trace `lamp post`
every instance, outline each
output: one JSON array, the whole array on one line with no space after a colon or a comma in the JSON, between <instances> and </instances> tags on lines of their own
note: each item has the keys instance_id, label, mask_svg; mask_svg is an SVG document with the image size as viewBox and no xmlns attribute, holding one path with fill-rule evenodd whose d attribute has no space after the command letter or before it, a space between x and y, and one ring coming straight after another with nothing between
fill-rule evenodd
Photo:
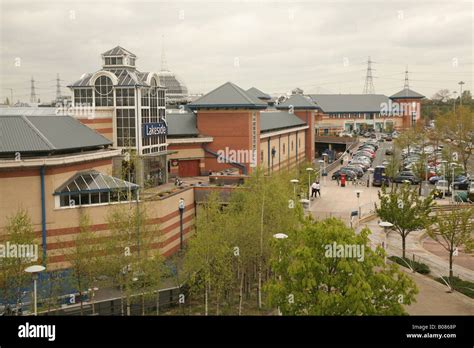
<instances>
[{"instance_id":1,"label":"lamp post","mask_svg":"<svg viewBox=\"0 0 474 348\"><path fill-rule=\"evenodd\" d=\"M453 91L454 96L453 101L453 113L455 113L456 97L457 91Z\"/></svg>"},{"instance_id":2,"label":"lamp post","mask_svg":"<svg viewBox=\"0 0 474 348\"><path fill-rule=\"evenodd\" d=\"M369 169L368 167L367 183L367 187L370 187L370 176L373 175L374 171L374 168L370 167Z\"/></svg>"},{"instance_id":3,"label":"lamp post","mask_svg":"<svg viewBox=\"0 0 474 348\"><path fill-rule=\"evenodd\" d=\"M306 170L308 174L308 199L310 199L311 191L311 172L315 170L311 167L307 167L309 168L306 168Z\"/></svg>"},{"instance_id":4,"label":"lamp post","mask_svg":"<svg viewBox=\"0 0 474 348\"><path fill-rule=\"evenodd\" d=\"M361 211L360 200L360 196L363 191L357 190L355 192L357 197L358 203L358 211L359 221L361 218Z\"/></svg>"},{"instance_id":5,"label":"lamp post","mask_svg":"<svg viewBox=\"0 0 474 348\"><path fill-rule=\"evenodd\" d=\"M452 169L451 184L450 186L449 184L448 191L452 186L451 198L453 203L454 201L454 172L455 166L456 168L458 164L454 162L451 162L450 165Z\"/></svg>"},{"instance_id":6,"label":"lamp post","mask_svg":"<svg viewBox=\"0 0 474 348\"><path fill-rule=\"evenodd\" d=\"M379 226L383 228L385 237L384 238L384 247L385 253L384 262L386 265L387 261L388 243L388 234L390 230L391 227L393 227L393 224L389 222L385 221L383 221L379 223Z\"/></svg>"},{"instance_id":7,"label":"lamp post","mask_svg":"<svg viewBox=\"0 0 474 348\"><path fill-rule=\"evenodd\" d=\"M37 316L37 284L38 274L46 269L44 266L40 265L32 265L34 266L30 266L25 269L25 272L32 274L34 283L34 315Z\"/></svg>"},{"instance_id":8,"label":"lamp post","mask_svg":"<svg viewBox=\"0 0 474 348\"><path fill-rule=\"evenodd\" d=\"M183 198L180 198L179 200L178 207L180 215L180 250L184 249L183 248L183 216L185 207L185 203Z\"/></svg>"},{"instance_id":9,"label":"lamp post","mask_svg":"<svg viewBox=\"0 0 474 348\"><path fill-rule=\"evenodd\" d=\"M326 172L326 160L328 159L328 155L327 153L323 153L323 176L325 177L327 173Z\"/></svg>"},{"instance_id":10,"label":"lamp post","mask_svg":"<svg viewBox=\"0 0 474 348\"><path fill-rule=\"evenodd\" d=\"M297 179L293 179L289 181L293 184L294 193L294 197L296 200L296 186L299 182L299 180Z\"/></svg>"},{"instance_id":11,"label":"lamp post","mask_svg":"<svg viewBox=\"0 0 474 348\"><path fill-rule=\"evenodd\" d=\"M273 237L278 240L283 240L289 237L287 235L283 233L276 233L278 234L274 234ZM281 262L281 247L280 245L279 252L279 262ZM281 316L282 314L280 308L280 306L278 306L278 315ZM279 280L281 281L282 280L281 273L279 276Z\"/></svg>"},{"instance_id":12,"label":"lamp post","mask_svg":"<svg viewBox=\"0 0 474 348\"><path fill-rule=\"evenodd\" d=\"M463 85L466 83L462 81L461 80L458 84L460 85L460 106L462 106L462 93L463 93L462 91Z\"/></svg>"},{"instance_id":13,"label":"lamp post","mask_svg":"<svg viewBox=\"0 0 474 348\"><path fill-rule=\"evenodd\" d=\"M319 179L321 182L322 169L324 161L320 159L319 161L318 159L319 167Z\"/></svg>"}]
</instances>

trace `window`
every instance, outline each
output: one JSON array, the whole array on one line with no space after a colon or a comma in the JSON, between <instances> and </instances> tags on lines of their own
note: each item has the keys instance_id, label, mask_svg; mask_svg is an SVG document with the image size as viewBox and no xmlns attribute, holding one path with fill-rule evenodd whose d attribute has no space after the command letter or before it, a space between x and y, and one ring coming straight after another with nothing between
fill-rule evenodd
<instances>
[{"instance_id":1,"label":"window","mask_svg":"<svg viewBox=\"0 0 474 348\"><path fill-rule=\"evenodd\" d=\"M106 76L100 76L95 82L94 86L95 94L95 106L99 107L104 106L113 106L113 87L111 79Z\"/></svg>"},{"instance_id":2,"label":"window","mask_svg":"<svg viewBox=\"0 0 474 348\"><path fill-rule=\"evenodd\" d=\"M135 104L135 93L134 89L130 88L117 88L116 91L116 103L117 107L126 106L124 107L130 106L134 106Z\"/></svg>"},{"instance_id":3,"label":"window","mask_svg":"<svg viewBox=\"0 0 474 348\"><path fill-rule=\"evenodd\" d=\"M294 144L292 140L291 142L291 150L292 152L294 148Z\"/></svg>"},{"instance_id":4,"label":"window","mask_svg":"<svg viewBox=\"0 0 474 348\"><path fill-rule=\"evenodd\" d=\"M121 147L135 147L136 145L135 128L136 130L135 117L135 109L116 109L117 129L117 145Z\"/></svg>"},{"instance_id":5,"label":"window","mask_svg":"<svg viewBox=\"0 0 474 348\"><path fill-rule=\"evenodd\" d=\"M60 188L56 190L54 194L60 197L59 202L59 207L72 207L84 205L105 204L113 202L124 202L137 199L137 195L138 185L104 174L94 170L79 172L65 183Z\"/></svg>"},{"instance_id":6,"label":"window","mask_svg":"<svg viewBox=\"0 0 474 348\"><path fill-rule=\"evenodd\" d=\"M90 88L79 88L74 90L74 105L77 106L93 106L92 89Z\"/></svg>"},{"instance_id":7,"label":"window","mask_svg":"<svg viewBox=\"0 0 474 348\"><path fill-rule=\"evenodd\" d=\"M282 151L283 156L285 153L285 144L283 144Z\"/></svg>"}]
</instances>

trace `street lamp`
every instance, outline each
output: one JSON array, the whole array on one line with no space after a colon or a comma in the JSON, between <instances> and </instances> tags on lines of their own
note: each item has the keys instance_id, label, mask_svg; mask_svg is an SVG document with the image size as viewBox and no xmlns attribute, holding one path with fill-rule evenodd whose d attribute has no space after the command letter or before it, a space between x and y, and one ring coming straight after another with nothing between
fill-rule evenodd
<instances>
[{"instance_id":1,"label":"street lamp","mask_svg":"<svg viewBox=\"0 0 474 348\"><path fill-rule=\"evenodd\" d=\"M37 316L37 284L38 274L46 269L44 266L40 265L34 265L26 268L24 271L28 273L32 274L34 283L34 315Z\"/></svg>"},{"instance_id":2,"label":"street lamp","mask_svg":"<svg viewBox=\"0 0 474 348\"><path fill-rule=\"evenodd\" d=\"M358 211L359 221L361 218L361 211L360 200L360 196L363 191L357 190L355 192L357 197L358 203Z\"/></svg>"},{"instance_id":3,"label":"street lamp","mask_svg":"<svg viewBox=\"0 0 474 348\"><path fill-rule=\"evenodd\" d=\"M185 202L183 198L180 198L179 200L178 207L180 215L180 250L184 249L183 248L183 217L185 206Z\"/></svg>"},{"instance_id":4,"label":"street lamp","mask_svg":"<svg viewBox=\"0 0 474 348\"><path fill-rule=\"evenodd\" d=\"M370 167L369 169L368 167L368 172L369 172L367 176L367 187L370 187L370 176L373 175L374 171L374 168Z\"/></svg>"},{"instance_id":5,"label":"street lamp","mask_svg":"<svg viewBox=\"0 0 474 348\"><path fill-rule=\"evenodd\" d=\"M453 113L455 113L456 97L457 91L453 91L454 96L453 101Z\"/></svg>"},{"instance_id":6,"label":"street lamp","mask_svg":"<svg viewBox=\"0 0 474 348\"><path fill-rule=\"evenodd\" d=\"M319 161L318 159L319 167L319 180L321 180L322 167L324 162L324 161L320 159Z\"/></svg>"},{"instance_id":7,"label":"street lamp","mask_svg":"<svg viewBox=\"0 0 474 348\"><path fill-rule=\"evenodd\" d=\"M452 185L452 198L451 196L453 203L454 201L454 170L458 165L457 163L453 162L451 162L450 165L452 169L451 184L450 186L449 184L448 191Z\"/></svg>"},{"instance_id":8,"label":"street lamp","mask_svg":"<svg viewBox=\"0 0 474 348\"><path fill-rule=\"evenodd\" d=\"M296 197L296 186L299 182L299 180L297 179L293 179L289 181L293 184L294 194L295 199Z\"/></svg>"},{"instance_id":9,"label":"street lamp","mask_svg":"<svg viewBox=\"0 0 474 348\"><path fill-rule=\"evenodd\" d=\"M278 240L283 240L288 238L288 235L287 235L283 233L276 233L278 234L274 234L273 237ZM279 262L281 262L281 246L279 249ZM282 315L279 305L278 308L278 315L280 316ZM281 273L279 276L279 280L281 281L282 280Z\"/></svg>"},{"instance_id":10,"label":"street lamp","mask_svg":"<svg viewBox=\"0 0 474 348\"><path fill-rule=\"evenodd\" d=\"M308 174L308 199L310 199L311 191L311 172L315 170L311 167L307 167L309 168L306 168L306 170Z\"/></svg>"},{"instance_id":11,"label":"street lamp","mask_svg":"<svg viewBox=\"0 0 474 348\"><path fill-rule=\"evenodd\" d=\"M389 222L385 221L383 221L379 223L379 226L383 228L385 237L384 240L384 247L385 253L384 262L386 265L387 261L388 243L388 233L390 232L390 228L393 227L393 224Z\"/></svg>"},{"instance_id":12,"label":"street lamp","mask_svg":"<svg viewBox=\"0 0 474 348\"><path fill-rule=\"evenodd\" d=\"M323 161L324 165L323 170L323 176L326 176L327 175L326 170L326 160L328 159L328 155L327 153L323 153Z\"/></svg>"}]
</instances>

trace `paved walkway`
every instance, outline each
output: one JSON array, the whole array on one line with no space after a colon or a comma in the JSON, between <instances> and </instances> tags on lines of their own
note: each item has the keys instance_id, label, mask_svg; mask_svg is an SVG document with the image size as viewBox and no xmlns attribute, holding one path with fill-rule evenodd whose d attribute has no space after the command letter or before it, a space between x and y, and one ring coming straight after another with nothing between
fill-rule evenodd
<instances>
[{"instance_id":1,"label":"paved walkway","mask_svg":"<svg viewBox=\"0 0 474 348\"><path fill-rule=\"evenodd\" d=\"M334 216L340 218L349 225L351 212L356 211L361 207L362 217L367 216L374 208L374 203L378 201L378 195L379 187L353 186L350 181L346 187L339 187L336 182L331 180L331 173L321 181L321 196L311 201L310 212L317 220ZM416 303L407 307L408 313L412 315L474 315L474 300L457 292L447 294L447 287L426 276L415 273L401 267L416 283L419 289ZM436 255L424 249L421 239L424 234L420 231L410 233L406 242L406 256L412 258L415 253L415 259L429 265L432 275L438 277L449 273L448 263L444 257ZM357 227L355 231L359 231L366 226L373 232L369 237L372 245L381 245L385 238L384 230L378 226L379 220L375 218ZM401 237L395 232L391 232L388 238L388 254L401 256ZM456 263L453 267L455 274L466 280L474 281L474 271L468 267ZM385 148L392 145L388 143L382 143L373 165L379 165L385 158ZM362 191L358 201L356 190ZM366 175L361 180L366 183ZM471 255L471 263L473 259Z\"/></svg>"}]
</instances>

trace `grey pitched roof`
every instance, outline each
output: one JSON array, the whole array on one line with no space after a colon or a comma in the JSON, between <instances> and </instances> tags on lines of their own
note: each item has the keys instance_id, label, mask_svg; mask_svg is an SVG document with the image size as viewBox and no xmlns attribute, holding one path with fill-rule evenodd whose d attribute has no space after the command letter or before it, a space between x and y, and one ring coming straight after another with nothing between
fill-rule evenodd
<instances>
[{"instance_id":1,"label":"grey pitched roof","mask_svg":"<svg viewBox=\"0 0 474 348\"><path fill-rule=\"evenodd\" d=\"M267 103L263 102L253 95L246 92L241 88L231 82L227 82L189 104L189 108L236 108L259 109L264 109L267 107Z\"/></svg>"},{"instance_id":2,"label":"grey pitched roof","mask_svg":"<svg viewBox=\"0 0 474 348\"><path fill-rule=\"evenodd\" d=\"M118 81L117 86L135 86L135 85L148 87L149 85L146 81L149 72L140 72L134 69L124 69L105 69L103 70L113 73L117 77ZM81 79L75 82L67 87L90 87L90 81L94 73L89 73L82 76Z\"/></svg>"},{"instance_id":3,"label":"grey pitched roof","mask_svg":"<svg viewBox=\"0 0 474 348\"><path fill-rule=\"evenodd\" d=\"M182 113L176 112L178 113L170 113L166 116L168 127L168 137L189 136L198 136L199 134L196 125L196 115L192 112L186 112Z\"/></svg>"},{"instance_id":4,"label":"grey pitched roof","mask_svg":"<svg viewBox=\"0 0 474 348\"><path fill-rule=\"evenodd\" d=\"M419 99L424 98L424 96L408 88L404 88L404 89L395 94L389 97L392 99L399 98L421 98Z\"/></svg>"},{"instance_id":5,"label":"grey pitched roof","mask_svg":"<svg viewBox=\"0 0 474 348\"><path fill-rule=\"evenodd\" d=\"M382 103L388 103L389 99L387 96L379 94L311 94L310 97L324 112L380 112Z\"/></svg>"},{"instance_id":6,"label":"grey pitched roof","mask_svg":"<svg viewBox=\"0 0 474 348\"><path fill-rule=\"evenodd\" d=\"M277 109L289 109L291 106L295 109L317 109L318 107L311 99L311 98L304 96L300 94L294 94L289 98L282 103L277 105L276 106Z\"/></svg>"},{"instance_id":7,"label":"grey pitched roof","mask_svg":"<svg viewBox=\"0 0 474 348\"><path fill-rule=\"evenodd\" d=\"M284 111L266 111L264 112L260 112L260 127L261 133L289 128L305 126L307 124L295 115L291 113Z\"/></svg>"},{"instance_id":8,"label":"grey pitched roof","mask_svg":"<svg viewBox=\"0 0 474 348\"><path fill-rule=\"evenodd\" d=\"M33 153L52 153L58 151L93 148L112 145L112 142L70 116L36 116L10 115L10 116L0 116L0 153L12 153L16 152Z\"/></svg>"},{"instance_id":9,"label":"grey pitched roof","mask_svg":"<svg viewBox=\"0 0 474 348\"><path fill-rule=\"evenodd\" d=\"M251 94L260 99L266 100L270 100L272 99L271 96L263 92L255 87L252 87L246 91L249 94Z\"/></svg>"},{"instance_id":10,"label":"grey pitched roof","mask_svg":"<svg viewBox=\"0 0 474 348\"><path fill-rule=\"evenodd\" d=\"M136 55L125 49L120 46L117 46L101 54L104 56L110 56L125 55L129 55L136 58Z\"/></svg>"}]
</instances>

